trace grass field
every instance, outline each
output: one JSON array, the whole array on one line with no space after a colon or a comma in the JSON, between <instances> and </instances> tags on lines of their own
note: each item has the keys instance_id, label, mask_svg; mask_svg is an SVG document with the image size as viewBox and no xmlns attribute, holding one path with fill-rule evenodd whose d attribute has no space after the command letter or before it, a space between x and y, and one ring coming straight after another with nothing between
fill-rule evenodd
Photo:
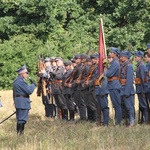
<instances>
[{"instance_id":1,"label":"grass field","mask_svg":"<svg viewBox=\"0 0 150 150\"><path fill-rule=\"evenodd\" d=\"M112 120L109 127L98 127L94 124L88 122L80 124L68 123L61 121L58 119L54 120L53 122L48 119L44 117L44 107L40 97L37 97L34 92L31 97L32 102L31 104L32 108L30 111L28 123L26 124L25 133L23 136L17 137L16 132L16 124L15 115L8 120L0 125L0 150L150 150L150 126L135 125L135 127L129 128L123 126L117 127L112 127ZM0 121L10 115L14 110L12 95L12 91L0 91L1 98L3 106L0 109ZM136 111L138 105L137 100L135 100L135 105ZM112 109L110 109L111 113L112 115Z\"/></svg>"}]
</instances>

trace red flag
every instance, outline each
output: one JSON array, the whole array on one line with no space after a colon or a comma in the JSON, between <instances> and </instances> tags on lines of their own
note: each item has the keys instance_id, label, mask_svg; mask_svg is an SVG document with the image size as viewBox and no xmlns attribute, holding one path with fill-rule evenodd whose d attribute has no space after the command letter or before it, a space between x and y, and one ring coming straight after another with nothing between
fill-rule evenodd
<instances>
[{"instance_id":1,"label":"red flag","mask_svg":"<svg viewBox=\"0 0 150 150\"><path fill-rule=\"evenodd\" d=\"M105 45L105 40L103 28L103 22L102 17L100 21L99 34L99 45L97 46L99 46L98 50L99 56L99 63L98 68L99 72L99 76L100 80L102 77L101 76L103 75L105 66L104 63L105 65L107 57Z\"/></svg>"}]
</instances>

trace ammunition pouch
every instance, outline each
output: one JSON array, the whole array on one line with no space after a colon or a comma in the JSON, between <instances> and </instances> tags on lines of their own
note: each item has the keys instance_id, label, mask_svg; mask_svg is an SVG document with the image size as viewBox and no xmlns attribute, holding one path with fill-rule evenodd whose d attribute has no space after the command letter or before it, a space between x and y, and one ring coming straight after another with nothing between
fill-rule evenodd
<instances>
[{"instance_id":1,"label":"ammunition pouch","mask_svg":"<svg viewBox=\"0 0 150 150\"><path fill-rule=\"evenodd\" d=\"M94 82L94 84L95 86L99 86L99 80L97 78Z\"/></svg>"},{"instance_id":2,"label":"ammunition pouch","mask_svg":"<svg viewBox=\"0 0 150 150\"><path fill-rule=\"evenodd\" d=\"M141 79L140 78L136 78L134 79L135 83L136 84L141 84Z\"/></svg>"},{"instance_id":3,"label":"ammunition pouch","mask_svg":"<svg viewBox=\"0 0 150 150\"><path fill-rule=\"evenodd\" d=\"M126 85L126 79L121 79L119 80L121 85Z\"/></svg>"},{"instance_id":4,"label":"ammunition pouch","mask_svg":"<svg viewBox=\"0 0 150 150\"><path fill-rule=\"evenodd\" d=\"M108 82L112 82L114 80L118 80L118 77L114 76L109 78L108 77Z\"/></svg>"},{"instance_id":5,"label":"ammunition pouch","mask_svg":"<svg viewBox=\"0 0 150 150\"><path fill-rule=\"evenodd\" d=\"M144 83L147 83L148 81L148 77L145 77L144 79Z\"/></svg>"}]
</instances>

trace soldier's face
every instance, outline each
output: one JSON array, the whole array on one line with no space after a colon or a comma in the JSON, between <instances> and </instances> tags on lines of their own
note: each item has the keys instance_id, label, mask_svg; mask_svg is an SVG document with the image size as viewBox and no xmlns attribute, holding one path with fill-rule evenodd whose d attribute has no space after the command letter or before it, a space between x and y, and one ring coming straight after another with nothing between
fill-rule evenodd
<instances>
[{"instance_id":1,"label":"soldier's face","mask_svg":"<svg viewBox=\"0 0 150 150\"><path fill-rule=\"evenodd\" d=\"M149 58L146 54L144 58L144 59L146 63L150 62L150 56Z\"/></svg>"},{"instance_id":2,"label":"soldier's face","mask_svg":"<svg viewBox=\"0 0 150 150\"><path fill-rule=\"evenodd\" d=\"M150 54L150 48L146 50L148 51L147 52Z\"/></svg>"},{"instance_id":3,"label":"soldier's face","mask_svg":"<svg viewBox=\"0 0 150 150\"><path fill-rule=\"evenodd\" d=\"M28 72L24 73L21 74L24 79L26 79L28 76Z\"/></svg>"},{"instance_id":4,"label":"soldier's face","mask_svg":"<svg viewBox=\"0 0 150 150\"><path fill-rule=\"evenodd\" d=\"M136 57L134 58L136 62L138 62L142 60L142 58L138 56L134 56Z\"/></svg>"}]
</instances>

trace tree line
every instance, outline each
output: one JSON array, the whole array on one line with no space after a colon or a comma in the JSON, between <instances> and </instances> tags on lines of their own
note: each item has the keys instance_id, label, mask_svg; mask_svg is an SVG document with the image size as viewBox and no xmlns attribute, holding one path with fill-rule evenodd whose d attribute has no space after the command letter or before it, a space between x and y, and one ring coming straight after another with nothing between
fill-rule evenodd
<instances>
[{"instance_id":1,"label":"tree line","mask_svg":"<svg viewBox=\"0 0 150 150\"><path fill-rule=\"evenodd\" d=\"M107 50L112 46L120 48L121 50L128 49L134 52L136 49L144 51L146 49L146 45L150 40L149 32L150 30L150 1L146 0L122 0L118 1L108 0L106 1L100 0L33 0L0 0L0 64L5 65L0 67L0 89L12 89L12 83L16 76L15 70L22 65L26 64L32 77L36 80L37 64L38 56L42 54L44 57L61 56L65 59L69 59L72 58L74 53L84 53L88 50L91 52L97 52L98 46L100 14L102 14L104 25L105 39Z\"/></svg>"}]
</instances>

